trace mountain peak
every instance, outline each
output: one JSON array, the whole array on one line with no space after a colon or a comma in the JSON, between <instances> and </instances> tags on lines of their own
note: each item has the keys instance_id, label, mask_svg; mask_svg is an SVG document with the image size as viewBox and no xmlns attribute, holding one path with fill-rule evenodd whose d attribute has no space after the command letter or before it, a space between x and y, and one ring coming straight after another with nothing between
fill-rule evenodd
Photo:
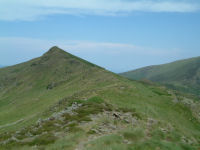
<instances>
[{"instance_id":1,"label":"mountain peak","mask_svg":"<svg viewBox=\"0 0 200 150\"><path fill-rule=\"evenodd\" d=\"M103 69L105 68L103 68L98 66L85 60L71 54L63 50L56 46L55 46L51 48L41 57L43 61L48 61L48 62L52 61L53 63L58 62L60 62L64 60L65 60L66 63L66 59L67 60L69 64L75 63L76 64L86 64L90 66L97 67Z\"/></svg>"},{"instance_id":2,"label":"mountain peak","mask_svg":"<svg viewBox=\"0 0 200 150\"><path fill-rule=\"evenodd\" d=\"M50 48L45 54L50 54L57 53L61 53L65 52L65 51L61 49L57 46L54 46Z\"/></svg>"}]
</instances>

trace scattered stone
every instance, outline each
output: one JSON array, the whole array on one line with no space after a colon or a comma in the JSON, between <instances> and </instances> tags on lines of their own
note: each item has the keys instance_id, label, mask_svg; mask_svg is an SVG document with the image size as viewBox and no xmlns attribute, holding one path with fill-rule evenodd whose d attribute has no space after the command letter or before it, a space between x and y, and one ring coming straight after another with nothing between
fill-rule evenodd
<instances>
[{"instance_id":1,"label":"scattered stone","mask_svg":"<svg viewBox=\"0 0 200 150\"><path fill-rule=\"evenodd\" d=\"M51 90L56 86L54 82L47 85L47 90Z\"/></svg>"},{"instance_id":2,"label":"scattered stone","mask_svg":"<svg viewBox=\"0 0 200 150\"><path fill-rule=\"evenodd\" d=\"M12 133L12 137L7 140L3 141L4 143L8 143L12 141L19 142L30 142L36 138L36 137L46 133L44 131L42 128L44 124L53 123L53 127L54 125L56 129L58 126L64 132L58 132L59 130L52 131L55 136L58 137L64 135L69 132L69 124L74 123L72 122L74 121L68 122L63 122L65 118L64 119L64 114L75 115L77 115L76 114L75 110L79 109L84 104L80 104L76 102L73 102L71 106L67 107L63 110L59 112L53 113L49 118L43 119L38 119L37 124L33 126L31 126L29 130L23 129L19 131L16 131L15 134L19 135L22 133L27 132L24 137L23 139L17 139L18 136L14 136ZM106 134L112 134L120 130L126 126L129 125L136 125L137 123L137 119L133 117L131 112L125 112L127 113L115 111L104 111L104 112L97 114L91 114L92 121L96 123L96 120L106 117L106 119L109 121L101 122L96 129L92 128L89 132L96 134L95 136L102 136ZM91 122L73 122L75 123L80 127L84 126L91 126ZM150 119L147 121L151 123L149 124L152 124L157 121L155 121ZM128 141L124 141L128 144L130 142ZM35 135L34 132L38 133L38 135ZM24 130L24 132L20 131Z\"/></svg>"},{"instance_id":3,"label":"scattered stone","mask_svg":"<svg viewBox=\"0 0 200 150\"><path fill-rule=\"evenodd\" d=\"M181 141L184 143L191 144L189 145L193 144L193 141L189 139L184 136L182 136Z\"/></svg>"},{"instance_id":4,"label":"scattered stone","mask_svg":"<svg viewBox=\"0 0 200 150\"><path fill-rule=\"evenodd\" d=\"M134 127L137 123L138 122L137 119L133 118L132 119L132 124Z\"/></svg>"},{"instance_id":5,"label":"scattered stone","mask_svg":"<svg viewBox=\"0 0 200 150\"><path fill-rule=\"evenodd\" d=\"M148 128L150 128L154 125L157 124L157 120L156 120L152 118L148 118L147 123Z\"/></svg>"},{"instance_id":6,"label":"scattered stone","mask_svg":"<svg viewBox=\"0 0 200 150\"><path fill-rule=\"evenodd\" d=\"M123 142L126 144L131 144L131 142L125 139Z\"/></svg>"},{"instance_id":7,"label":"scattered stone","mask_svg":"<svg viewBox=\"0 0 200 150\"><path fill-rule=\"evenodd\" d=\"M116 112L114 112L113 115L115 118L116 119L120 119L120 114Z\"/></svg>"},{"instance_id":8,"label":"scattered stone","mask_svg":"<svg viewBox=\"0 0 200 150\"><path fill-rule=\"evenodd\" d=\"M127 123L130 123L130 120L126 119L123 120Z\"/></svg>"},{"instance_id":9,"label":"scattered stone","mask_svg":"<svg viewBox=\"0 0 200 150\"><path fill-rule=\"evenodd\" d=\"M161 128L160 129L163 133L167 133L169 131L167 129Z\"/></svg>"},{"instance_id":10,"label":"scattered stone","mask_svg":"<svg viewBox=\"0 0 200 150\"><path fill-rule=\"evenodd\" d=\"M180 101L175 97L173 100L174 103L178 103Z\"/></svg>"},{"instance_id":11,"label":"scattered stone","mask_svg":"<svg viewBox=\"0 0 200 150\"><path fill-rule=\"evenodd\" d=\"M19 140L14 136L13 135L10 139L10 140L18 142Z\"/></svg>"},{"instance_id":12,"label":"scattered stone","mask_svg":"<svg viewBox=\"0 0 200 150\"><path fill-rule=\"evenodd\" d=\"M125 89L125 87L120 87L121 90Z\"/></svg>"}]
</instances>

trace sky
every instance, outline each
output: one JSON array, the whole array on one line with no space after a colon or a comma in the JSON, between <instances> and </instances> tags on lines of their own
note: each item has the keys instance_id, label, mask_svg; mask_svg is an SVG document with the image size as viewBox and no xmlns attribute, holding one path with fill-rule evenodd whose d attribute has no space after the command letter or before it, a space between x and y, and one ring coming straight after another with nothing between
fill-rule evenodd
<instances>
[{"instance_id":1,"label":"sky","mask_svg":"<svg viewBox=\"0 0 200 150\"><path fill-rule=\"evenodd\" d=\"M40 56L47 51L53 46L57 46L73 54L105 68L111 71L118 73L146 66L153 65L162 64L181 59L200 56L200 0L38 0L0 0L0 65L8 66L20 63Z\"/></svg>"}]
</instances>

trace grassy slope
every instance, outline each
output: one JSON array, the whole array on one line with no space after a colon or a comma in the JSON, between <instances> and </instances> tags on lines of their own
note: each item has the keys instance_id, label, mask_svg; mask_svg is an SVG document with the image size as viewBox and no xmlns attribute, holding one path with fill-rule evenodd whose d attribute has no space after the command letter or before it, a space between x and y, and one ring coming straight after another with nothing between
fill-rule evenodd
<instances>
[{"instance_id":1,"label":"grassy slope","mask_svg":"<svg viewBox=\"0 0 200 150\"><path fill-rule=\"evenodd\" d=\"M161 65L155 66L151 66L139 69L121 74L121 75L130 78L128 79L132 79L139 80L145 78L153 81L165 84L169 87L180 90L186 92L188 92L199 95L200 91L200 57L195 57L197 58L194 58L178 61L172 63Z\"/></svg>"},{"instance_id":2,"label":"grassy slope","mask_svg":"<svg viewBox=\"0 0 200 150\"><path fill-rule=\"evenodd\" d=\"M106 80L110 76L106 77L107 72L99 69L99 67L95 66L75 57L73 57L63 51L54 48L53 52L50 51L43 56L30 61L26 63L20 64L12 67L4 68L0 70L0 81L1 85L0 96L0 126L1 126L15 122L21 119L31 120L39 115L44 110L59 100L67 96L69 96L79 91L92 88L91 82L95 82L92 80L100 80L95 83L100 84L101 79ZM51 90L47 90L48 85L56 86ZM90 81L87 80L90 79Z\"/></svg>"},{"instance_id":3,"label":"grassy slope","mask_svg":"<svg viewBox=\"0 0 200 150\"><path fill-rule=\"evenodd\" d=\"M55 111L49 108L54 108L63 98L70 99L75 95L76 99L87 99L93 96L101 97L107 103L112 104L114 108L118 108L121 110L133 110L139 117L137 126L128 126L124 128L120 128L117 132L103 135L97 138L87 142L81 149L113 149L157 149L198 149L200 140L200 125L190 108L180 103L174 103L173 100L174 97L168 93L166 89L152 85L128 80L71 55L55 47L43 56L22 64L11 67L0 69L0 133L7 131L15 131L35 123L40 118L44 118L49 116ZM18 145L17 149L71 149L75 149L78 145L86 140L89 136L86 131L90 128L81 126L82 130L73 133L69 133L63 136L54 142L37 148L27 145L22 146ZM149 117L159 122L149 127L148 122ZM169 125L172 129L166 133L161 132L161 128L168 128ZM193 143L182 142L183 136ZM97 127L102 121L95 121ZM130 144L124 143L124 139L130 141ZM67 104L63 103L63 107ZM47 87L52 89L47 90Z\"/></svg>"}]
</instances>

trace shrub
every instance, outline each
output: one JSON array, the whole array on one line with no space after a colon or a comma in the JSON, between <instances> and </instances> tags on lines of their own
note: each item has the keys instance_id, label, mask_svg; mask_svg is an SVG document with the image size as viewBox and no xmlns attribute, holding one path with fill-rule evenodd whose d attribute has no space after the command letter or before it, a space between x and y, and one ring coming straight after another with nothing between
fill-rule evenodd
<instances>
[{"instance_id":1,"label":"shrub","mask_svg":"<svg viewBox=\"0 0 200 150\"><path fill-rule=\"evenodd\" d=\"M37 137L31 142L30 141L29 145L47 145L55 142L56 138L52 133L48 133L41 135Z\"/></svg>"},{"instance_id":2,"label":"shrub","mask_svg":"<svg viewBox=\"0 0 200 150\"><path fill-rule=\"evenodd\" d=\"M104 100L99 97L95 96L96 97L93 97L87 100L87 102L97 103L100 104L104 102Z\"/></svg>"}]
</instances>

